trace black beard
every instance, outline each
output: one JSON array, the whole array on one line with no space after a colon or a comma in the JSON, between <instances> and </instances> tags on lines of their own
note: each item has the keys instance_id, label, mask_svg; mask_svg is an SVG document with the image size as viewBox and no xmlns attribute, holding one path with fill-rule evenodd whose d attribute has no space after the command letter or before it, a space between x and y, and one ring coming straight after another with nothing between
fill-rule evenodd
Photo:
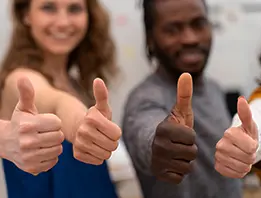
<instances>
[{"instance_id":1,"label":"black beard","mask_svg":"<svg viewBox=\"0 0 261 198\"><path fill-rule=\"evenodd\" d=\"M180 75L187 71L183 71L178 68L177 67L175 63L171 57L165 53L164 52L164 51L157 47L156 47L154 51L154 54L158 61L160 65L160 66L164 67L164 68L168 74L170 74L173 78L178 79ZM193 72L189 72L193 79L193 81L195 81L202 76L203 73L206 67L208 58L210 53L205 51L204 53L206 58L205 57L205 62L204 62L202 67L200 70Z\"/></svg>"}]
</instances>

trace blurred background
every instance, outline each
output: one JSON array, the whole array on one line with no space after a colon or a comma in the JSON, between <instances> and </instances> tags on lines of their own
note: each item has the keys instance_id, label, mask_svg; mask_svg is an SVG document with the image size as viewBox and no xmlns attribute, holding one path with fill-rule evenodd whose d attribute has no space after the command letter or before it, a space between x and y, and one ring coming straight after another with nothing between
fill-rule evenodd
<instances>
[{"instance_id":1,"label":"blurred background","mask_svg":"<svg viewBox=\"0 0 261 198\"><path fill-rule=\"evenodd\" d=\"M229 107L229 101L233 101L238 94L244 94L247 98L256 86L256 78L261 77L261 66L258 61L258 56L261 51L261 0L232 0L228 1L224 0L208 0L210 17L214 26L214 43L211 56L207 70L207 75L215 80L221 85L227 97L228 107L233 114L234 103ZM112 29L117 48L118 62L122 71L115 84L110 91L110 101L113 111L113 118L116 123L121 125L121 120L123 107L126 98L129 91L147 75L152 71L146 59L144 47L144 35L141 17L142 14L139 0L101 0L110 12ZM113 155L109 162L111 176L116 185L120 198L142 198L132 165L123 143L121 143L120 147ZM2 57L8 44L11 28L9 13L9 0L0 0L0 22L1 26L0 35L0 58ZM255 176L250 174L245 180L245 198L249 197L253 198L257 197L261 197L259 193L259 181ZM0 198L6 198L6 190L2 167L0 167Z\"/></svg>"}]
</instances>

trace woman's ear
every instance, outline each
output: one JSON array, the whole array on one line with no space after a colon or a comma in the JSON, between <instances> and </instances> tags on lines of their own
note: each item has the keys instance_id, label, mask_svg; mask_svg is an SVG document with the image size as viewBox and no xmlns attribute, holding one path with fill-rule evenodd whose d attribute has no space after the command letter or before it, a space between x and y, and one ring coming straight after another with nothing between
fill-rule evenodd
<instances>
[{"instance_id":1,"label":"woman's ear","mask_svg":"<svg viewBox=\"0 0 261 198\"><path fill-rule=\"evenodd\" d=\"M26 26L30 26L30 19L29 14L27 11L24 16L23 22Z\"/></svg>"}]
</instances>

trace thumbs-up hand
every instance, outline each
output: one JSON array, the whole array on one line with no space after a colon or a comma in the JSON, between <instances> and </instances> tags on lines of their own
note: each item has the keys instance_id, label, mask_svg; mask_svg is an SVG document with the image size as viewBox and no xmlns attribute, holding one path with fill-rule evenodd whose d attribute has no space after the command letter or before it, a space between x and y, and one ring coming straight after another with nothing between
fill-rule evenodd
<instances>
[{"instance_id":1,"label":"thumbs-up hand","mask_svg":"<svg viewBox=\"0 0 261 198\"><path fill-rule=\"evenodd\" d=\"M237 107L239 119L240 119L242 124L237 127L232 127L226 130L222 139L217 143L216 148L215 158L216 160L215 164L215 168L218 172L224 176L232 178L241 178L245 176L251 169L252 165L254 162L256 157L256 153L258 146L258 134L257 127L254 121L253 122L251 111L247 102L242 96L238 100L238 105Z\"/></svg>"},{"instance_id":2,"label":"thumbs-up hand","mask_svg":"<svg viewBox=\"0 0 261 198\"><path fill-rule=\"evenodd\" d=\"M177 92L177 101L172 110L169 116L158 125L152 146L152 152L151 167L152 171L157 178L166 181L172 182L177 184L181 182L184 176L192 170L192 166L191 161L195 159L197 152L197 148L195 144L195 138L196 134L193 128L193 114L191 102L192 98L193 87L192 78L188 73L183 73L180 77L178 81Z\"/></svg>"},{"instance_id":3,"label":"thumbs-up hand","mask_svg":"<svg viewBox=\"0 0 261 198\"><path fill-rule=\"evenodd\" d=\"M75 136L75 138L73 143L74 157L78 160L89 164L98 165L102 164L105 160L109 159L113 151L117 149L118 145L118 141L121 136L121 130L116 124L111 121L111 111L108 102L108 91L104 83L101 79L95 79L93 85L93 89L96 102L96 105L90 108L80 124Z\"/></svg>"},{"instance_id":4,"label":"thumbs-up hand","mask_svg":"<svg viewBox=\"0 0 261 198\"><path fill-rule=\"evenodd\" d=\"M62 143L64 139L64 136L61 130L61 122L59 118L52 114L39 114L34 103L34 89L28 78L22 78L18 80L17 86L19 91L20 97L12 116L10 124L10 130L6 131L8 139L5 141L7 150L6 151L6 158L14 163L19 168L31 174L36 175L42 172L47 171L53 167L58 161L58 157L62 152Z\"/></svg>"}]
</instances>

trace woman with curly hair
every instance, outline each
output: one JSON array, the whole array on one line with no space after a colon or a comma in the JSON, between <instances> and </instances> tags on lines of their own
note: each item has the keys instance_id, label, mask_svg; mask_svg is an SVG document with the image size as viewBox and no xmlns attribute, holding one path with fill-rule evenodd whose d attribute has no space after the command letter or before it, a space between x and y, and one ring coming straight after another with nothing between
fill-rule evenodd
<instances>
[{"instance_id":1,"label":"woman with curly hair","mask_svg":"<svg viewBox=\"0 0 261 198\"><path fill-rule=\"evenodd\" d=\"M10 148L10 152L23 157L19 162L12 158L4 160L4 168L9 198L69 198L73 197L82 198L112 198L117 197L110 179L105 160L109 158L118 145L118 141L121 135L121 129L111 121L111 113L108 103L108 96L107 89L103 81L107 82L116 74L115 55L114 47L109 30L109 20L106 12L97 0L13 0L12 6L14 27L10 46L4 59L0 76L1 90L0 94L1 104L0 114L2 119L13 120L13 110L26 112L29 114L23 117L23 122L14 123L14 130L20 131L15 135L9 137L18 141L16 148ZM60 119L61 127L53 127L53 116L57 116L56 122ZM40 117L49 120L49 124L35 120ZM64 135L65 139L61 146L62 139L60 131Z\"/></svg>"}]
</instances>

